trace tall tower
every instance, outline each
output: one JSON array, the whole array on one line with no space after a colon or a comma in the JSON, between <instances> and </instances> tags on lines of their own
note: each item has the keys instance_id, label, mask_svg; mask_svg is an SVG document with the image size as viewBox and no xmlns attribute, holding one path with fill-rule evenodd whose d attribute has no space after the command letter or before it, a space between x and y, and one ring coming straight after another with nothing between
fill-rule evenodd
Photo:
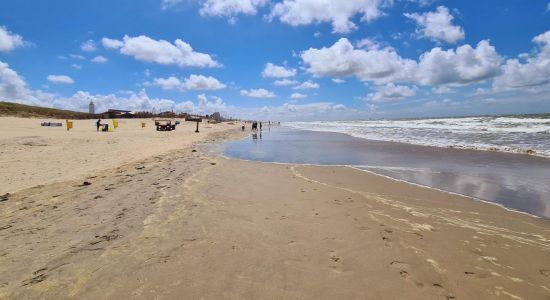
<instances>
[{"instance_id":1,"label":"tall tower","mask_svg":"<svg viewBox=\"0 0 550 300\"><path fill-rule=\"evenodd\" d=\"M95 115L95 106L92 100L91 100L89 104L89 113L93 115L94 113Z\"/></svg>"}]
</instances>

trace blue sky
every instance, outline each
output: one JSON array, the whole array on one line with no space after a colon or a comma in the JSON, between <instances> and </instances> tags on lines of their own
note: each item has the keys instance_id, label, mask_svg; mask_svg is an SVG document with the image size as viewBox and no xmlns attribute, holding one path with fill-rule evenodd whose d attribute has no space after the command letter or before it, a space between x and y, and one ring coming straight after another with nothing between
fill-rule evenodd
<instances>
[{"instance_id":1,"label":"blue sky","mask_svg":"<svg viewBox=\"0 0 550 300\"><path fill-rule=\"evenodd\" d=\"M493 0L481 1L395 0L235 0L51 1L5 0L0 3L0 100L85 111L90 100L94 101L98 109L169 110L209 113L219 111L228 116L278 120L354 119L550 112L550 5L548 1Z\"/></svg>"}]
</instances>

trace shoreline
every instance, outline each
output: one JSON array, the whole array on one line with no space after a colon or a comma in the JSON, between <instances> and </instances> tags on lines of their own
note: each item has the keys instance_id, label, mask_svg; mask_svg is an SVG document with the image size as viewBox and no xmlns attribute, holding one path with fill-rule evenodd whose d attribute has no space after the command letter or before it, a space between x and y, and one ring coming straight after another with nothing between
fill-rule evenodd
<instances>
[{"instance_id":1,"label":"shoreline","mask_svg":"<svg viewBox=\"0 0 550 300\"><path fill-rule=\"evenodd\" d=\"M230 157L222 154L218 154L222 157L229 160L236 160L246 162L265 164L283 165L292 166L308 166L325 168L338 167L344 167L367 173L400 183L407 184L448 194L463 197L475 201L496 206L506 211L525 215L533 218L550 221L550 218L546 218L505 206L499 203L494 202L471 196L434 187L400 179L395 178L390 176L377 173L373 171L367 170L354 165L337 164L331 165L302 163L300 164L294 163L276 162L262 161Z\"/></svg>"}]
</instances>

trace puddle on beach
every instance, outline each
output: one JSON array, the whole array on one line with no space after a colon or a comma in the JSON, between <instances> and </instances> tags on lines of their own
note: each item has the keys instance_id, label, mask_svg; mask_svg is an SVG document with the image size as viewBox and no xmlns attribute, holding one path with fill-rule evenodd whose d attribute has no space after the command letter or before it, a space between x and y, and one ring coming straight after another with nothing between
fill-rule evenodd
<instances>
[{"instance_id":1,"label":"puddle on beach","mask_svg":"<svg viewBox=\"0 0 550 300\"><path fill-rule=\"evenodd\" d=\"M233 158L269 162L329 165L348 165L397 179L474 197L499 204L510 208L546 218L550 218L550 159L526 155L470 150L429 147L398 143L366 140L338 133L317 132L278 127L268 128L257 134L251 134L245 139L227 142L220 147L225 155Z\"/></svg>"}]
</instances>

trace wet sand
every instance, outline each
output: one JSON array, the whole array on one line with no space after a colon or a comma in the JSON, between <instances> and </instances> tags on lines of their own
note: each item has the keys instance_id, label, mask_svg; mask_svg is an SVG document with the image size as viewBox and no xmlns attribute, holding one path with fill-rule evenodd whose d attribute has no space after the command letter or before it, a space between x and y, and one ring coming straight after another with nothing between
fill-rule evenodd
<instances>
[{"instance_id":1,"label":"wet sand","mask_svg":"<svg viewBox=\"0 0 550 300\"><path fill-rule=\"evenodd\" d=\"M331 165L350 165L396 179L469 196L496 203L514 209L550 219L550 187L548 183L550 176L550 159L528 155L463 149L453 149L415 145L393 142L367 140L338 133L317 132L282 128L275 128L271 130L265 130L256 140L248 138L224 144L222 150L227 156L242 159L272 162Z\"/></svg>"},{"instance_id":2,"label":"wet sand","mask_svg":"<svg viewBox=\"0 0 550 300\"><path fill-rule=\"evenodd\" d=\"M126 299L498 299L547 299L550 295L550 221L531 217L467 198L392 180L347 167L325 167L273 164L226 159L201 149L196 141L175 150L89 174L84 178L91 185L84 185L80 177L19 190L0 202L0 299ZM238 130L229 129L203 136L200 142L218 142L243 135Z\"/></svg>"}]
</instances>

